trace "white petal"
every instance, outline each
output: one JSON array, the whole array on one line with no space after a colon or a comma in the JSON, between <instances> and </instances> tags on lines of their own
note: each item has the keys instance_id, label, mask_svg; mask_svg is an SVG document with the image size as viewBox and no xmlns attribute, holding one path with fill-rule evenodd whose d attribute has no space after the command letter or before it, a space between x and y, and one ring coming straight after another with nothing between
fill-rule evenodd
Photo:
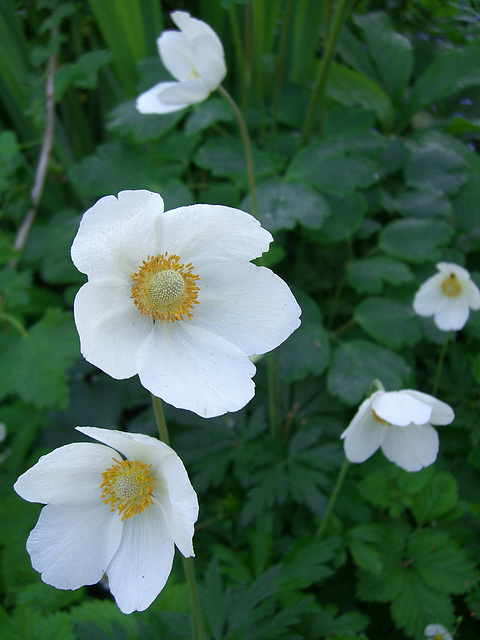
<instances>
[{"instance_id":1,"label":"white petal","mask_svg":"<svg viewBox=\"0 0 480 640\"><path fill-rule=\"evenodd\" d=\"M111 448L91 443L77 443L63 446L40 458L36 464L19 477L14 486L15 491L25 500L33 502L73 505L83 504L100 500L102 476L101 475L112 463L115 452Z\"/></svg>"},{"instance_id":2,"label":"white petal","mask_svg":"<svg viewBox=\"0 0 480 640\"><path fill-rule=\"evenodd\" d=\"M123 279L127 283L131 274L137 271L139 266L148 254L155 255L155 237L152 231L155 219L163 213L163 201L160 195L146 190L119 192L118 199L113 196L106 196L102 198L83 215L78 232L72 244L71 255L75 266L82 272L88 274L90 279L97 277L102 279L107 277Z\"/></svg>"},{"instance_id":3,"label":"white petal","mask_svg":"<svg viewBox=\"0 0 480 640\"><path fill-rule=\"evenodd\" d=\"M437 310L445 300L445 296L442 292L441 287L444 277L442 274L436 274L427 280L420 288L415 295L413 303L413 308L418 315L425 316L433 316Z\"/></svg>"},{"instance_id":4,"label":"white petal","mask_svg":"<svg viewBox=\"0 0 480 640\"><path fill-rule=\"evenodd\" d=\"M130 286L113 286L107 281L104 286L97 280L96 284L89 282L82 286L75 297L74 306L74 317L81 344L81 352L88 361L116 379L129 378L137 373L136 356L139 346L152 330L153 324L146 316L142 316L130 297Z\"/></svg>"},{"instance_id":5,"label":"white petal","mask_svg":"<svg viewBox=\"0 0 480 640\"><path fill-rule=\"evenodd\" d=\"M123 534L119 548L108 566L107 573L109 581L109 586L118 606L123 613L130 613L136 610L143 611L150 605L164 587L171 570L174 552L174 545L161 510L155 502L144 511L124 521Z\"/></svg>"},{"instance_id":6,"label":"white petal","mask_svg":"<svg viewBox=\"0 0 480 640\"><path fill-rule=\"evenodd\" d=\"M188 103L176 105L172 104L163 104L160 97L162 92L166 89L177 85L177 82L164 82L156 85L139 96L136 101L136 107L139 112L143 114L162 114L171 113L180 110L189 106Z\"/></svg>"},{"instance_id":7,"label":"white petal","mask_svg":"<svg viewBox=\"0 0 480 640\"><path fill-rule=\"evenodd\" d=\"M195 69L195 63L192 57L192 51L191 42L185 34L177 31L164 31L157 40L157 44L160 56L165 67L176 80L183 81L192 77L192 74Z\"/></svg>"},{"instance_id":8,"label":"white petal","mask_svg":"<svg viewBox=\"0 0 480 640\"><path fill-rule=\"evenodd\" d=\"M254 385L251 379L255 372L255 368L246 355L236 347L222 338L184 321L180 322L158 324L141 346L137 355L137 368L142 385L155 395L176 407L191 410L203 417L214 417L230 411L238 411L254 396Z\"/></svg>"},{"instance_id":9,"label":"white petal","mask_svg":"<svg viewBox=\"0 0 480 640\"><path fill-rule=\"evenodd\" d=\"M462 292L464 292L467 299L469 307L474 310L480 309L480 292L478 288L474 282L470 280L466 280L461 283L462 288Z\"/></svg>"},{"instance_id":10,"label":"white petal","mask_svg":"<svg viewBox=\"0 0 480 640\"><path fill-rule=\"evenodd\" d=\"M444 279L445 274L449 274L453 273L461 280L466 279L470 279L470 275L468 271L464 268L454 263L439 262L436 266L439 271L443 275L442 280Z\"/></svg>"},{"instance_id":11,"label":"white petal","mask_svg":"<svg viewBox=\"0 0 480 640\"><path fill-rule=\"evenodd\" d=\"M301 311L287 285L270 270L247 262L217 263L199 269L199 303L193 311L193 323L223 337L234 344L248 355L265 353L282 343L300 324L299 316Z\"/></svg>"},{"instance_id":12,"label":"white petal","mask_svg":"<svg viewBox=\"0 0 480 640\"><path fill-rule=\"evenodd\" d=\"M139 433L132 433L94 427L76 427L76 430L90 437L99 441L121 453L124 457L130 460L137 460L144 463L149 464L153 462L157 463L170 455L173 451L170 447L156 438Z\"/></svg>"},{"instance_id":13,"label":"white petal","mask_svg":"<svg viewBox=\"0 0 480 640\"><path fill-rule=\"evenodd\" d=\"M417 424L426 424L430 420L432 409L430 405L423 402L410 394L406 394L402 391L395 391L382 394L373 400L372 407L377 415L382 419L391 424L403 427L410 425L412 423Z\"/></svg>"},{"instance_id":14,"label":"white petal","mask_svg":"<svg viewBox=\"0 0 480 640\"><path fill-rule=\"evenodd\" d=\"M363 462L374 454L380 446L384 435L383 430L386 428L374 420L371 410L371 399L383 392L377 392L370 397L363 401L354 417L347 428L340 437L345 440L344 446L347 459L352 462L359 463Z\"/></svg>"},{"instance_id":15,"label":"white petal","mask_svg":"<svg viewBox=\"0 0 480 640\"><path fill-rule=\"evenodd\" d=\"M112 514L107 506L99 500L88 504L70 506L48 505L43 508L36 526L31 533L27 542L27 549L31 557L33 567L42 574L42 581L60 589L76 589L84 585L97 583L104 574L119 545L122 532L121 518L116 514Z\"/></svg>"},{"instance_id":16,"label":"white petal","mask_svg":"<svg viewBox=\"0 0 480 640\"><path fill-rule=\"evenodd\" d=\"M171 19L181 31L191 40L193 40L197 37L203 35L209 35L212 39L217 41L220 47L223 48L220 40L214 30L206 23L198 19L192 17L188 12L179 11L175 11L170 14Z\"/></svg>"},{"instance_id":17,"label":"white petal","mask_svg":"<svg viewBox=\"0 0 480 640\"><path fill-rule=\"evenodd\" d=\"M205 82L210 91L215 90L220 84L224 78L227 71L224 58L223 49L218 49L218 43L209 36L205 34L197 37L193 43L193 58L195 61L195 68L198 74Z\"/></svg>"},{"instance_id":18,"label":"white petal","mask_svg":"<svg viewBox=\"0 0 480 640\"><path fill-rule=\"evenodd\" d=\"M428 424L397 428L395 427L388 427L388 433L382 442L382 450L387 459L409 472L417 471L424 467L431 465L436 459L439 446L439 440L438 435L434 428Z\"/></svg>"},{"instance_id":19,"label":"white petal","mask_svg":"<svg viewBox=\"0 0 480 640\"><path fill-rule=\"evenodd\" d=\"M225 260L252 260L268 250L273 238L269 232L261 227L259 222L251 215L240 210L220 205L199 204L179 208L168 211L156 221L157 235L160 247L160 252L165 251L179 255L183 263L192 262L194 266Z\"/></svg>"},{"instance_id":20,"label":"white petal","mask_svg":"<svg viewBox=\"0 0 480 640\"><path fill-rule=\"evenodd\" d=\"M460 296L455 298L444 298L444 302L437 311L434 316L434 320L439 329L444 331L459 330L463 328L469 316L469 308L467 298Z\"/></svg>"},{"instance_id":21,"label":"white petal","mask_svg":"<svg viewBox=\"0 0 480 640\"><path fill-rule=\"evenodd\" d=\"M402 393L410 395L425 403L430 405L432 409L431 417L429 423L435 425L446 425L451 423L455 417L452 408L447 404L437 399L430 395L414 390L406 389Z\"/></svg>"},{"instance_id":22,"label":"white petal","mask_svg":"<svg viewBox=\"0 0 480 640\"><path fill-rule=\"evenodd\" d=\"M167 106L182 105L186 106L201 102L207 98L211 91L206 82L201 78L194 78L182 82L170 83L164 83L162 90L158 93L157 98L163 105Z\"/></svg>"}]
</instances>

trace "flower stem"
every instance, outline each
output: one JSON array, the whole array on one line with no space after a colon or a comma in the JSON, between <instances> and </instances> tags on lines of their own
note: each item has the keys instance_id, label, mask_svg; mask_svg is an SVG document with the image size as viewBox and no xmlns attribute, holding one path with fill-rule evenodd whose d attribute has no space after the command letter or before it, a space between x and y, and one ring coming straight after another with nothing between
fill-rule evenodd
<instances>
[{"instance_id":1,"label":"flower stem","mask_svg":"<svg viewBox=\"0 0 480 640\"><path fill-rule=\"evenodd\" d=\"M317 531L317 537L321 537L323 534L334 507L348 469L350 465L349 460L346 460L341 468L334 488L329 501L323 518L321 522Z\"/></svg>"},{"instance_id":2,"label":"flower stem","mask_svg":"<svg viewBox=\"0 0 480 640\"><path fill-rule=\"evenodd\" d=\"M342 26L348 13L347 8L351 0L339 0L336 11L332 27L328 32L328 36L326 40L324 53L319 68L314 88L304 126L300 143L300 147L304 147L309 141L312 134L316 118L319 111L319 106L323 117L326 99L326 88L329 71Z\"/></svg>"},{"instance_id":3,"label":"flower stem","mask_svg":"<svg viewBox=\"0 0 480 640\"><path fill-rule=\"evenodd\" d=\"M448 332L438 359L436 368L435 373L433 386L432 391L432 395L436 396L438 389L440 378L442 368L447 349L452 333L453 332Z\"/></svg>"},{"instance_id":4,"label":"flower stem","mask_svg":"<svg viewBox=\"0 0 480 640\"><path fill-rule=\"evenodd\" d=\"M206 638L202 611L198 597L196 585L195 574L193 562L193 558L185 558L182 554L182 559L185 576L188 587L193 627L193 640L204 640ZM154 411L158 429L160 440L169 446L169 437L168 430L163 410L161 399L151 393Z\"/></svg>"},{"instance_id":5,"label":"flower stem","mask_svg":"<svg viewBox=\"0 0 480 640\"><path fill-rule=\"evenodd\" d=\"M220 85L218 91L231 107L237 120L244 146L247 166L247 172L249 184L249 188L252 201L252 212L255 218L258 218L258 212L256 194L254 171L253 157L251 144L247 128L244 119L240 110L231 95L227 92L225 88Z\"/></svg>"}]
</instances>

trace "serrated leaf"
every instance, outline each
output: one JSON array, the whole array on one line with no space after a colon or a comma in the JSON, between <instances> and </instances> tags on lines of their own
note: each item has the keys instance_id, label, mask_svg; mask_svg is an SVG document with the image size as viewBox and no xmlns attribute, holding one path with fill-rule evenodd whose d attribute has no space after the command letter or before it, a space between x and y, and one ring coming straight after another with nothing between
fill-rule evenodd
<instances>
[{"instance_id":1,"label":"serrated leaf","mask_svg":"<svg viewBox=\"0 0 480 640\"><path fill-rule=\"evenodd\" d=\"M420 492L415 495L411 504L411 510L419 526L423 525L446 513L455 507L458 501L458 488L454 477L447 473L438 473Z\"/></svg>"},{"instance_id":2,"label":"serrated leaf","mask_svg":"<svg viewBox=\"0 0 480 640\"><path fill-rule=\"evenodd\" d=\"M441 257L440 248L448 243L453 234L453 229L446 222L416 219L405 219L391 222L382 231L379 238L379 243L382 250L391 255L415 263L434 262Z\"/></svg>"},{"instance_id":3,"label":"serrated leaf","mask_svg":"<svg viewBox=\"0 0 480 640\"><path fill-rule=\"evenodd\" d=\"M404 169L406 186L420 190L431 191L441 196L447 194L454 194L467 179L467 173L464 160L454 151L435 144L427 144L414 150Z\"/></svg>"},{"instance_id":4,"label":"serrated leaf","mask_svg":"<svg viewBox=\"0 0 480 640\"><path fill-rule=\"evenodd\" d=\"M421 339L422 335L417 318L411 306L386 298L368 298L359 304L354 311L354 318L364 330L368 334L386 346L396 349L404 345L413 345Z\"/></svg>"},{"instance_id":5,"label":"serrated leaf","mask_svg":"<svg viewBox=\"0 0 480 640\"><path fill-rule=\"evenodd\" d=\"M200 132L218 122L232 122L234 119L234 115L228 104L221 98L211 98L198 105L188 116L185 125L185 132L189 135Z\"/></svg>"},{"instance_id":6,"label":"serrated leaf","mask_svg":"<svg viewBox=\"0 0 480 640\"><path fill-rule=\"evenodd\" d=\"M391 258L383 257L376 257L350 262L347 266L347 280L358 293L381 293L384 281L394 285L402 284L414 280L414 275L407 265Z\"/></svg>"},{"instance_id":7,"label":"serrated leaf","mask_svg":"<svg viewBox=\"0 0 480 640\"><path fill-rule=\"evenodd\" d=\"M27 403L32 403L39 407L56 407L65 406L68 398L68 389L65 377L65 371L79 354L78 338L75 330L72 316L55 309L47 312L43 318L30 329L26 338L19 335L1 335L0 350L2 354L0 361L0 379L2 383L0 389L0 399L14 392Z\"/></svg>"},{"instance_id":8,"label":"serrated leaf","mask_svg":"<svg viewBox=\"0 0 480 640\"><path fill-rule=\"evenodd\" d=\"M301 291L296 291L295 295L302 310L301 325L279 349L280 359L280 369L283 378L288 381L301 380L311 373L315 375L321 375L327 366L330 358L330 343L328 334L324 327L321 311L315 301Z\"/></svg>"},{"instance_id":9,"label":"serrated leaf","mask_svg":"<svg viewBox=\"0 0 480 640\"><path fill-rule=\"evenodd\" d=\"M366 395L374 379L381 380L386 389L399 389L409 374L409 368L403 359L395 353L373 344L362 340L355 340L343 344L334 352L333 361L328 374L327 383L330 393L337 396L347 405L358 405Z\"/></svg>"},{"instance_id":10,"label":"serrated leaf","mask_svg":"<svg viewBox=\"0 0 480 640\"><path fill-rule=\"evenodd\" d=\"M210 170L214 176L233 176L246 180L247 168L244 148L240 139L229 136L209 138L196 153L195 160L196 164L202 168ZM257 179L260 177L273 173L275 166L274 161L264 152L254 147L252 150L255 175Z\"/></svg>"},{"instance_id":11,"label":"serrated leaf","mask_svg":"<svg viewBox=\"0 0 480 640\"><path fill-rule=\"evenodd\" d=\"M332 640L360 640L360 636L346 635L344 634L353 634L362 631L367 625L369 621L365 615L356 611L352 611L344 614L338 615L338 607L331 605L327 605L320 614L315 615L309 626L309 638L324 638L328 635ZM335 633L335 637L329 636Z\"/></svg>"},{"instance_id":12,"label":"serrated leaf","mask_svg":"<svg viewBox=\"0 0 480 640\"><path fill-rule=\"evenodd\" d=\"M329 577L333 572L332 563L341 545L341 538L331 537L327 540L311 537L298 539L284 555L277 581L280 590L304 589Z\"/></svg>"},{"instance_id":13,"label":"serrated leaf","mask_svg":"<svg viewBox=\"0 0 480 640\"><path fill-rule=\"evenodd\" d=\"M319 193L306 185L278 178L274 178L258 184L256 189L258 217L263 226L273 232L282 229L292 229L298 224L310 229L319 229L330 214L330 206L328 201ZM252 212L252 204L251 195L248 195L241 204L242 209Z\"/></svg>"},{"instance_id":14,"label":"serrated leaf","mask_svg":"<svg viewBox=\"0 0 480 640\"><path fill-rule=\"evenodd\" d=\"M380 575L383 570L383 563L378 553L373 546L360 541L352 540L348 542L348 547L356 566L369 572L375 575Z\"/></svg>"},{"instance_id":15,"label":"serrated leaf","mask_svg":"<svg viewBox=\"0 0 480 640\"><path fill-rule=\"evenodd\" d=\"M131 138L133 141L141 143L147 141L159 139L172 129L183 116L182 111L169 114L149 114L147 115L139 113L136 107L135 99L120 104L108 114L109 121L107 125L107 129L118 133L119 135Z\"/></svg>"},{"instance_id":16,"label":"serrated leaf","mask_svg":"<svg viewBox=\"0 0 480 640\"><path fill-rule=\"evenodd\" d=\"M14 610L13 614L10 619L7 626L3 626L0 630L0 640L45 640L76 640L73 627L73 622L68 614L63 612L58 612L45 617L36 611L27 607L21 607Z\"/></svg>"}]
</instances>

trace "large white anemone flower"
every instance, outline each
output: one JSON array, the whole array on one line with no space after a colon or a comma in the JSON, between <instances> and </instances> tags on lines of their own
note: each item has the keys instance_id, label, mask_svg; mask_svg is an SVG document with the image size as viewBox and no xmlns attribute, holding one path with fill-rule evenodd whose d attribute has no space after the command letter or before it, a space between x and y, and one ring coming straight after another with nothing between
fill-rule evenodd
<instances>
[{"instance_id":1,"label":"large white anemone flower","mask_svg":"<svg viewBox=\"0 0 480 640\"><path fill-rule=\"evenodd\" d=\"M253 377L255 368L248 356L267 352L280 344L299 326L300 309L287 285L269 269L248 262L266 252L273 237L249 213L219 205L192 205L164 212L162 198L158 194L143 190L119 192L118 197L108 196L102 198L84 214L71 251L73 261L79 270L87 274L89 280L78 292L73 306L83 356L115 379L125 379L138 373L142 385L156 396L177 407L191 410L205 418L241 409L254 395Z\"/></svg>"},{"instance_id":2,"label":"large white anemone flower","mask_svg":"<svg viewBox=\"0 0 480 640\"><path fill-rule=\"evenodd\" d=\"M428 640L453 640L452 635L447 631L443 625L439 624L429 624L425 629L424 634Z\"/></svg>"},{"instance_id":3,"label":"large white anemone flower","mask_svg":"<svg viewBox=\"0 0 480 640\"><path fill-rule=\"evenodd\" d=\"M438 434L432 425L445 425L451 423L454 418L454 413L450 406L429 395L413 390L406 390L387 392L381 390L374 393L362 403L348 427L342 434L346 456L351 462L362 463L381 448L387 459L411 473L431 464L436 460L439 446Z\"/></svg>"},{"instance_id":4,"label":"large white anemone flower","mask_svg":"<svg viewBox=\"0 0 480 640\"><path fill-rule=\"evenodd\" d=\"M158 50L164 66L178 82L161 82L138 97L136 105L139 112L145 114L163 114L177 111L204 100L219 86L226 74L226 68L222 43L211 27L202 21L191 17L188 12L176 11L170 14L172 19L181 31L164 31L157 41Z\"/></svg>"},{"instance_id":5,"label":"large white anemone flower","mask_svg":"<svg viewBox=\"0 0 480 640\"><path fill-rule=\"evenodd\" d=\"M171 571L175 544L185 557L194 556L192 539L198 512L197 498L181 460L171 448L156 439L147 436L91 427L77 427L79 431L104 444L79 443L63 446L44 456L17 480L13 488L25 500L46 504L26 544L34 568L41 573L43 582L60 589L73 589L96 583L107 573L109 587L122 612L142 611L150 605L164 586Z\"/></svg>"},{"instance_id":6,"label":"large white anemone flower","mask_svg":"<svg viewBox=\"0 0 480 640\"><path fill-rule=\"evenodd\" d=\"M436 266L439 272L427 280L420 288L414 298L413 307L416 313L421 316L434 316L434 322L442 331L458 330L462 329L467 321L471 309L476 310L480 309L480 292L477 286L473 283L467 270L453 263L440 262Z\"/></svg>"}]
</instances>

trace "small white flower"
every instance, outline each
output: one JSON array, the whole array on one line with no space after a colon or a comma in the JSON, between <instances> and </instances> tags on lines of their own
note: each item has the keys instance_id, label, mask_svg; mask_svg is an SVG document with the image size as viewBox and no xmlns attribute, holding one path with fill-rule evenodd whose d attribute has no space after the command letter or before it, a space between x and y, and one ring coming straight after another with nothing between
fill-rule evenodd
<instances>
[{"instance_id":1,"label":"small white flower","mask_svg":"<svg viewBox=\"0 0 480 640\"><path fill-rule=\"evenodd\" d=\"M64 446L43 457L17 480L13 488L24 500L46 504L26 544L34 568L41 573L43 582L60 589L74 589L99 582L106 572L111 592L122 612L142 611L148 607L163 588L171 571L175 544L185 557L193 556L192 538L198 513L197 499L181 460L171 448L158 440L147 436L91 427L77 427L79 431L105 444L79 443Z\"/></svg>"},{"instance_id":2,"label":"small white flower","mask_svg":"<svg viewBox=\"0 0 480 640\"><path fill-rule=\"evenodd\" d=\"M480 309L480 291L470 278L469 271L455 264L441 262L436 265L440 273L433 276L424 283L417 292L414 299L413 306L416 313L421 316L434 316L435 323L442 331L459 330L463 328L469 316L470 309L476 310Z\"/></svg>"},{"instance_id":3,"label":"small white flower","mask_svg":"<svg viewBox=\"0 0 480 640\"><path fill-rule=\"evenodd\" d=\"M137 98L137 109L142 114L163 114L177 111L204 100L219 86L226 74L226 68L222 43L211 27L202 21L191 17L188 12L176 11L171 14L172 19L181 31L164 31L157 41L160 56L165 67L178 82L161 82Z\"/></svg>"},{"instance_id":4,"label":"small white flower","mask_svg":"<svg viewBox=\"0 0 480 640\"><path fill-rule=\"evenodd\" d=\"M361 404L356 414L343 434L346 457L352 462L359 463L363 462L381 448L387 459L409 472L417 471L433 463L437 456L439 444L438 435L432 425L445 425L451 423L454 418L454 413L450 406L429 395L413 390L406 389L392 392L378 391L374 393Z\"/></svg>"},{"instance_id":5,"label":"small white flower","mask_svg":"<svg viewBox=\"0 0 480 640\"><path fill-rule=\"evenodd\" d=\"M247 356L267 352L279 345L299 326L300 309L287 285L269 269L248 262L267 250L273 238L249 213L219 205L193 205L164 212L161 195L144 191L122 191L117 197L105 196L84 214L71 251L75 266L90 279L78 292L74 304L74 313L83 357L117 380L138 374L142 385L156 396L177 407L191 410L205 418L241 409L254 395L253 375L256 369Z\"/></svg>"},{"instance_id":6,"label":"small white flower","mask_svg":"<svg viewBox=\"0 0 480 640\"><path fill-rule=\"evenodd\" d=\"M452 636L442 625L438 624L429 624L425 629L424 635L430 640L453 640Z\"/></svg>"}]
</instances>

